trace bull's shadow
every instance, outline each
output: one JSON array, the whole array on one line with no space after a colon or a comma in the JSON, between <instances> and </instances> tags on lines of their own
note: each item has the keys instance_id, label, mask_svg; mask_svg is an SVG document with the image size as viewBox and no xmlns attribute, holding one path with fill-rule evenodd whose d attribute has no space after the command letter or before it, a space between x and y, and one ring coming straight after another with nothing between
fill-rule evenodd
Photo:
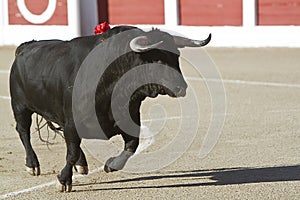
<instances>
[{"instance_id":1,"label":"bull's shadow","mask_svg":"<svg viewBox=\"0 0 300 200\"><path fill-rule=\"evenodd\" d=\"M255 183L277 182L288 181L300 181L300 165L295 165L293 166L280 166L276 167L254 168L227 168L219 169L203 170L181 171L173 171L162 174L147 176L142 176L137 178L114 180L115 181L100 182L88 184L78 184L73 186L101 185L105 185L105 188L94 189L94 191L103 190L125 190L145 188L163 188L186 187L195 187L206 186L227 185L244 184ZM173 179L177 182L183 182L176 184L170 184L148 185L150 186L145 185L145 181L156 180L168 180ZM117 183L131 183L135 185L135 186L114 187L112 186ZM195 183L196 179L201 179L201 183ZM209 182L202 182L205 178L209 179ZM80 190L80 186L76 192L84 191L86 190ZM188 183L188 179L192 180L192 183ZM143 183L140 187L137 183L142 183Z\"/></svg>"}]
</instances>

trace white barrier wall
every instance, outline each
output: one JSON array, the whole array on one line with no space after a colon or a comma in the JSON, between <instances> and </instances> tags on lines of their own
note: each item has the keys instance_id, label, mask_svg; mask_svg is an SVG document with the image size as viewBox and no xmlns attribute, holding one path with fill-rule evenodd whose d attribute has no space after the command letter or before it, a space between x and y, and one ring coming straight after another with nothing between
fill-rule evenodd
<instances>
[{"instance_id":1,"label":"white barrier wall","mask_svg":"<svg viewBox=\"0 0 300 200\"><path fill-rule=\"evenodd\" d=\"M178 4L179 0L165 0L165 25L156 25L159 27L175 31L188 37L195 39L205 38L210 33L212 33L213 38L209 46L226 47L300 47L300 26L260 26L256 25L257 10L256 7L257 3L256 0L243 0L243 26L185 26L179 25L179 19L178 21L179 11ZM153 25L149 26L145 25L140 25L140 27L152 27Z\"/></svg>"},{"instance_id":2,"label":"white barrier wall","mask_svg":"<svg viewBox=\"0 0 300 200\"><path fill-rule=\"evenodd\" d=\"M159 25L138 25L138 27L145 28L155 27L163 29L171 30L190 38L195 39L205 39L209 33L212 33L212 39L209 45L213 47L296 47L300 48L300 27L296 26L257 26L249 28L247 27L207 27L179 26Z\"/></svg>"},{"instance_id":3,"label":"white barrier wall","mask_svg":"<svg viewBox=\"0 0 300 200\"><path fill-rule=\"evenodd\" d=\"M68 40L81 35L93 34L93 26L97 23L97 11L96 6L97 0L48 0L48 6L38 14L31 12L34 7L27 8L25 4L25 0L0 0L0 45L18 45L25 41L47 39L59 39ZM210 32L214 36L209 46L224 47L300 47L300 26L260 26L256 25L257 9L256 10L257 0L243 0L243 13L242 26L186 26L180 25L179 13L180 13L179 0L164 0L164 7L165 25L134 25L141 27L155 27L174 31L194 39L204 39ZM53 20L53 16L61 17L61 13L55 13L66 4L67 6L67 22ZM13 7L17 7L15 12L9 11ZM26 0L26 2L34 2L34 0ZM53 5L55 4L57 9Z\"/></svg>"}]
</instances>

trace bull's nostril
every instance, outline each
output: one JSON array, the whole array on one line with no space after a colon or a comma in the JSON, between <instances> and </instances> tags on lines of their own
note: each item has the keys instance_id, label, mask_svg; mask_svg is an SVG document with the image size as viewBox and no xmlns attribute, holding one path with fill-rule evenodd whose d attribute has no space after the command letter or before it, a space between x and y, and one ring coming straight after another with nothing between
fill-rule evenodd
<instances>
[{"instance_id":1,"label":"bull's nostril","mask_svg":"<svg viewBox=\"0 0 300 200\"><path fill-rule=\"evenodd\" d=\"M178 85L175 89L176 94L177 93L181 91L183 89L179 86Z\"/></svg>"},{"instance_id":2,"label":"bull's nostril","mask_svg":"<svg viewBox=\"0 0 300 200\"><path fill-rule=\"evenodd\" d=\"M185 96L186 93L185 88L181 87L182 86L179 86L175 87L175 88L174 92L176 96Z\"/></svg>"}]
</instances>

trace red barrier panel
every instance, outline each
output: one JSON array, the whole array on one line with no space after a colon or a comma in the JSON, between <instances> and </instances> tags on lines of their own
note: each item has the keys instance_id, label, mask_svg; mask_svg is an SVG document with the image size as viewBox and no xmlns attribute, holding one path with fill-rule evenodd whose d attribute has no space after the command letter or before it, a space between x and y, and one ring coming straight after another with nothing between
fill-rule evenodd
<instances>
[{"instance_id":1,"label":"red barrier panel","mask_svg":"<svg viewBox=\"0 0 300 200\"><path fill-rule=\"evenodd\" d=\"M282 0L258 0L258 25L300 25L300 0L288 0L290 1Z\"/></svg>"},{"instance_id":2,"label":"red barrier panel","mask_svg":"<svg viewBox=\"0 0 300 200\"><path fill-rule=\"evenodd\" d=\"M164 24L164 0L108 0L108 19L111 24Z\"/></svg>"},{"instance_id":3,"label":"red barrier panel","mask_svg":"<svg viewBox=\"0 0 300 200\"><path fill-rule=\"evenodd\" d=\"M181 18L180 25L207 26L221 26L225 25L236 26L242 26L242 0L180 0L180 20Z\"/></svg>"}]
</instances>

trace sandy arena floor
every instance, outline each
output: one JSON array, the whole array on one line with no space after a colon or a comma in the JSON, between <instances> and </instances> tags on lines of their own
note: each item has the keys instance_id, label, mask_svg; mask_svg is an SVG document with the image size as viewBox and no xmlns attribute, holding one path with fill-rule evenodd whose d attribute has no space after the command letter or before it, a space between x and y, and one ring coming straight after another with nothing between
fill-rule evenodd
<instances>
[{"instance_id":1,"label":"sandy arena floor","mask_svg":"<svg viewBox=\"0 0 300 200\"><path fill-rule=\"evenodd\" d=\"M54 183L56 175L64 167L66 150L63 139L58 135L55 139L50 133L50 141L55 144L47 146L39 140L36 133L32 134L32 142L40 161L42 174L38 177L31 177L25 170L24 161L25 153L14 127L15 125L10 105L8 85L9 70L14 57L14 47L0 47L0 165L0 199L93 199L272 199L300 199L300 193L300 49L284 48L253 48L249 49L229 48L206 48L207 54L201 50L184 49L182 53L197 59L200 66L202 57L209 55L221 75L224 85L226 97L226 109L225 120L221 135L212 151L204 158L199 158L199 152L211 121L213 106L207 84L186 60L182 60L182 70L189 84L187 100L193 89L198 106L199 122L197 126L196 135L190 147L184 151L182 156L169 165L161 167L157 165L157 170L153 172L133 173L120 171L108 174L100 170L103 163L89 152L89 147L84 147L87 157L91 174L84 176L75 176L72 193L60 193L56 191ZM176 135L179 129L189 131L189 127L193 127L195 121L180 113L177 99L166 97L160 97L156 99L146 100L142 108L144 124L151 127L150 131L155 132L154 141L144 152L154 152L166 146ZM165 119L160 119L153 111L163 106L166 114ZM180 123L182 119L191 124L180 128ZM165 154L160 154L159 159L163 160L167 159ZM47 138L47 132L43 129L43 137ZM152 165L151 162L142 165ZM162 127L160 121L164 121ZM32 130L36 127L34 123Z\"/></svg>"}]
</instances>

